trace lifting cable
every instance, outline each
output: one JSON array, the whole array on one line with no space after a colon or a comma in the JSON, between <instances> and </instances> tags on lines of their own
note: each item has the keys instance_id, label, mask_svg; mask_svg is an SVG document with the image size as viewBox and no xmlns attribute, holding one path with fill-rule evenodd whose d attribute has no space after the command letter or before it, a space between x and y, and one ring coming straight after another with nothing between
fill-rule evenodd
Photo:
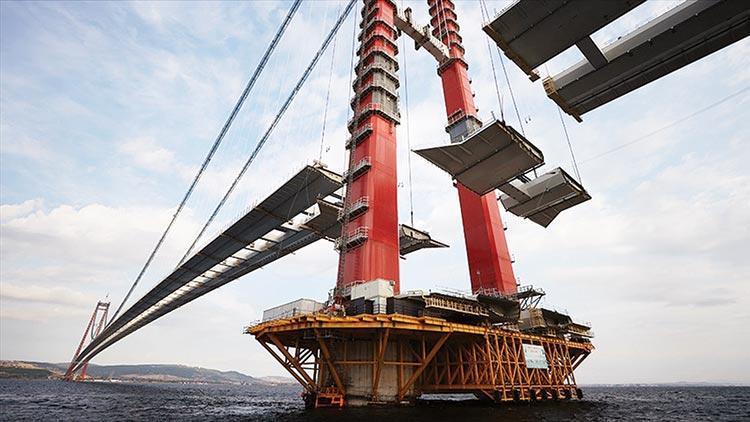
<instances>
[{"instance_id":1,"label":"lifting cable","mask_svg":"<svg viewBox=\"0 0 750 422\"><path fill-rule=\"evenodd\" d=\"M403 72L404 82L405 104L406 130L407 152L407 162L408 172L409 190L410 212L410 221L412 228L414 225L414 214L413 191L411 156L412 152L410 144L410 129L409 106L408 83L406 52L405 38L402 38L402 45L404 50L403 61L403 66L404 70Z\"/></svg>"},{"instance_id":2,"label":"lifting cable","mask_svg":"<svg viewBox=\"0 0 750 422\"><path fill-rule=\"evenodd\" d=\"M207 167L243 105L248 95L252 89L270 57L288 26L292 18L297 11L300 5L302 0L295 0L278 30L268 47L243 91L231 113L213 144L187 191L157 243L123 300L111 318L109 322L113 321L120 312L151 263L177 218L187 202L199 180Z\"/></svg>"},{"instance_id":3,"label":"lifting cable","mask_svg":"<svg viewBox=\"0 0 750 422\"><path fill-rule=\"evenodd\" d=\"M324 147L324 142L326 129L328 106L329 108L329 103L333 73L335 61L335 57L337 41L337 36L333 41L331 57L331 62L329 72L329 76L326 95L324 109L322 128L319 156L318 160L322 162L323 151Z\"/></svg>"},{"instance_id":4,"label":"lifting cable","mask_svg":"<svg viewBox=\"0 0 750 422\"><path fill-rule=\"evenodd\" d=\"M223 197L194 240L180 261L180 265L186 260L199 240L213 221L233 191L272 133L274 129L308 78L314 68L352 9L357 0L349 0L347 6L338 19L310 63L282 106L251 154Z\"/></svg>"},{"instance_id":5,"label":"lifting cable","mask_svg":"<svg viewBox=\"0 0 750 422\"><path fill-rule=\"evenodd\" d=\"M507 72L502 55L503 54L499 54L501 66L508 86L509 91L517 117L519 124L521 132L525 137L525 133L522 120L520 114L515 98L513 91Z\"/></svg>"},{"instance_id":6,"label":"lifting cable","mask_svg":"<svg viewBox=\"0 0 750 422\"><path fill-rule=\"evenodd\" d=\"M556 106L557 111L563 128L567 143L569 149L574 170L579 183L583 183L582 182L580 174L577 163L572 146L566 126L564 120L563 116L559 107Z\"/></svg>"},{"instance_id":7,"label":"lifting cable","mask_svg":"<svg viewBox=\"0 0 750 422\"><path fill-rule=\"evenodd\" d=\"M490 59L495 88L502 122L505 123L503 105L502 97L500 92L493 55L492 49L489 41L489 37L484 37L486 42L487 47ZM480 6L480 10L483 19L487 19L489 22L489 16L487 11L486 13L486 5L484 4L484 0L481 1L484 6L484 8Z\"/></svg>"},{"instance_id":8,"label":"lifting cable","mask_svg":"<svg viewBox=\"0 0 750 422\"><path fill-rule=\"evenodd\" d=\"M513 91L502 55L500 51L499 47L497 47L501 65L513 104L514 108L516 114L518 119L521 132L525 138L525 130L524 132L523 124L517 104ZM486 4L484 0L481 0L480 7L484 7L485 14L489 17L489 13L486 7Z\"/></svg>"},{"instance_id":9,"label":"lifting cable","mask_svg":"<svg viewBox=\"0 0 750 422\"><path fill-rule=\"evenodd\" d=\"M579 183L582 183L581 177L570 139L564 120L561 110L559 106L555 105L564 133L571 157L573 168ZM545 68L548 79L551 75L547 64L545 62Z\"/></svg>"}]
</instances>

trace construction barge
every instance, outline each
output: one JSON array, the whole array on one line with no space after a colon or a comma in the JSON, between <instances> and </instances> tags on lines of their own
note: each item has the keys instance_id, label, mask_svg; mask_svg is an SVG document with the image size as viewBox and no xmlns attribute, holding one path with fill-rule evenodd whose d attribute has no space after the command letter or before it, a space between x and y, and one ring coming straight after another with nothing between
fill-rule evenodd
<instances>
[{"instance_id":1,"label":"construction barge","mask_svg":"<svg viewBox=\"0 0 750 422\"><path fill-rule=\"evenodd\" d=\"M521 310L520 303L534 303L523 299L480 295L474 298L431 293L414 292L389 298L386 312L350 314L359 306L369 307L381 297L352 299L339 315L323 312L307 313L298 301L285 305L287 315L245 328L305 389L303 396L308 407L380 404L412 404L423 394L472 394L482 400L495 403L508 402L581 399L582 391L577 387L574 372L594 348L590 341L592 334L588 325L574 322L566 315L547 309L532 307ZM520 296L532 299L541 292L528 289Z\"/></svg>"},{"instance_id":2,"label":"construction barge","mask_svg":"<svg viewBox=\"0 0 750 422\"><path fill-rule=\"evenodd\" d=\"M478 118L454 6L452 0L428 0L430 25L416 25L410 9L400 10L392 0L363 0L351 105L353 115L347 125L351 136L344 144L350 156L346 172L340 178L342 192L331 200L319 199L304 228L334 242L339 258L337 284L324 303L303 299L267 310L261 323L245 328L302 386L307 407L413 404L423 394L469 394L494 403L578 399L582 397L573 372L592 351L590 324L574 321L567 315L537 306L545 292L528 287L520 290L514 272L499 209L499 200L508 211L546 228L562 211L591 199L581 184L559 167L537 177L536 170L545 164L542 151L502 120L484 123ZM397 38L403 34L413 38L416 49L422 48L435 58L443 92L450 143L413 151L450 175L458 192L472 293L400 292L399 260L420 249L448 247L422 230L398 222L396 125L400 124Z\"/></svg>"}]
</instances>

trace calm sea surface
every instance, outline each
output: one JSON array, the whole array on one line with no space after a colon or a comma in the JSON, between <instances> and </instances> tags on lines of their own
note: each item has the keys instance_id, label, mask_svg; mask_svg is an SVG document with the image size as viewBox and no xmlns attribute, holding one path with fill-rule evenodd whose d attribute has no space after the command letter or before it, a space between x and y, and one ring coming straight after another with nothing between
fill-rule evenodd
<instances>
[{"instance_id":1,"label":"calm sea surface","mask_svg":"<svg viewBox=\"0 0 750 422\"><path fill-rule=\"evenodd\" d=\"M584 389L585 401L524 405L487 406L461 402L436 402L408 408L368 408L304 410L297 387L266 387L244 386L116 383L70 383L59 381L0 380L0 420L252 420L275 421L355 421L359 422L430 421L546 421L569 420L594 421L750 421L750 387L592 387Z\"/></svg>"}]
</instances>

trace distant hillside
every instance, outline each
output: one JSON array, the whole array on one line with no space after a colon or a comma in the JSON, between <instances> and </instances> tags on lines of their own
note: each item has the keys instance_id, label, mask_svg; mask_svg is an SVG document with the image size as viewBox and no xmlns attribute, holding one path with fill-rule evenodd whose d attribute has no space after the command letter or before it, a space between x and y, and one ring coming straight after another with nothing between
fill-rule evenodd
<instances>
[{"instance_id":1,"label":"distant hillside","mask_svg":"<svg viewBox=\"0 0 750 422\"><path fill-rule=\"evenodd\" d=\"M224 371L180 365L158 364L130 365L98 365L90 364L87 371L87 377L97 379L110 379L134 381L165 382L193 382L227 384L247 384L270 385L291 383L292 379L281 377L274 377L258 378L249 376L236 371ZM67 368L67 364L57 363L14 361L0 361L0 378L58 378L62 376Z\"/></svg>"}]
</instances>

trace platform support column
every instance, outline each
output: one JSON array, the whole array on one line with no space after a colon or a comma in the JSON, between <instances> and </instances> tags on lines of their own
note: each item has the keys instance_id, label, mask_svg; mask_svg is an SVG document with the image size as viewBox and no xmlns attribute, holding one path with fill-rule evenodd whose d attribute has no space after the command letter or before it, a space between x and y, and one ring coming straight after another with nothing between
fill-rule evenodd
<instances>
[{"instance_id":1,"label":"platform support column","mask_svg":"<svg viewBox=\"0 0 750 422\"><path fill-rule=\"evenodd\" d=\"M341 217L343 234L337 244L340 252L337 288L342 289L354 283L381 279L393 282L395 291L399 293L399 243L397 197L396 128L400 118L397 90L399 86L396 57L398 50L395 42L397 35L393 20L396 6L391 0L363 0L361 31L359 37L360 45L357 51L359 60L355 68L354 97L351 102L354 115L347 125L352 136L347 143L350 153L349 166L345 178L347 193Z\"/></svg>"},{"instance_id":2,"label":"platform support column","mask_svg":"<svg viewBox=\"0 0 750 422\"><path fill-rule=\"evenodd\" d=\"M457 183L472 290L473 294L481 289L496 290L505 295L517 292L517 287L496 197L494 191L484 195L478 195L462 185ZM453 2L449 0L428 0L433 35L449 47L450 59L439 67L438 74L441 78L448 121L446 129L450 136L452 142L459 142L468 134L481 126L475 106L468 73L468 65L464 59L464 50Z\"/></svg>"}]
</instances>

